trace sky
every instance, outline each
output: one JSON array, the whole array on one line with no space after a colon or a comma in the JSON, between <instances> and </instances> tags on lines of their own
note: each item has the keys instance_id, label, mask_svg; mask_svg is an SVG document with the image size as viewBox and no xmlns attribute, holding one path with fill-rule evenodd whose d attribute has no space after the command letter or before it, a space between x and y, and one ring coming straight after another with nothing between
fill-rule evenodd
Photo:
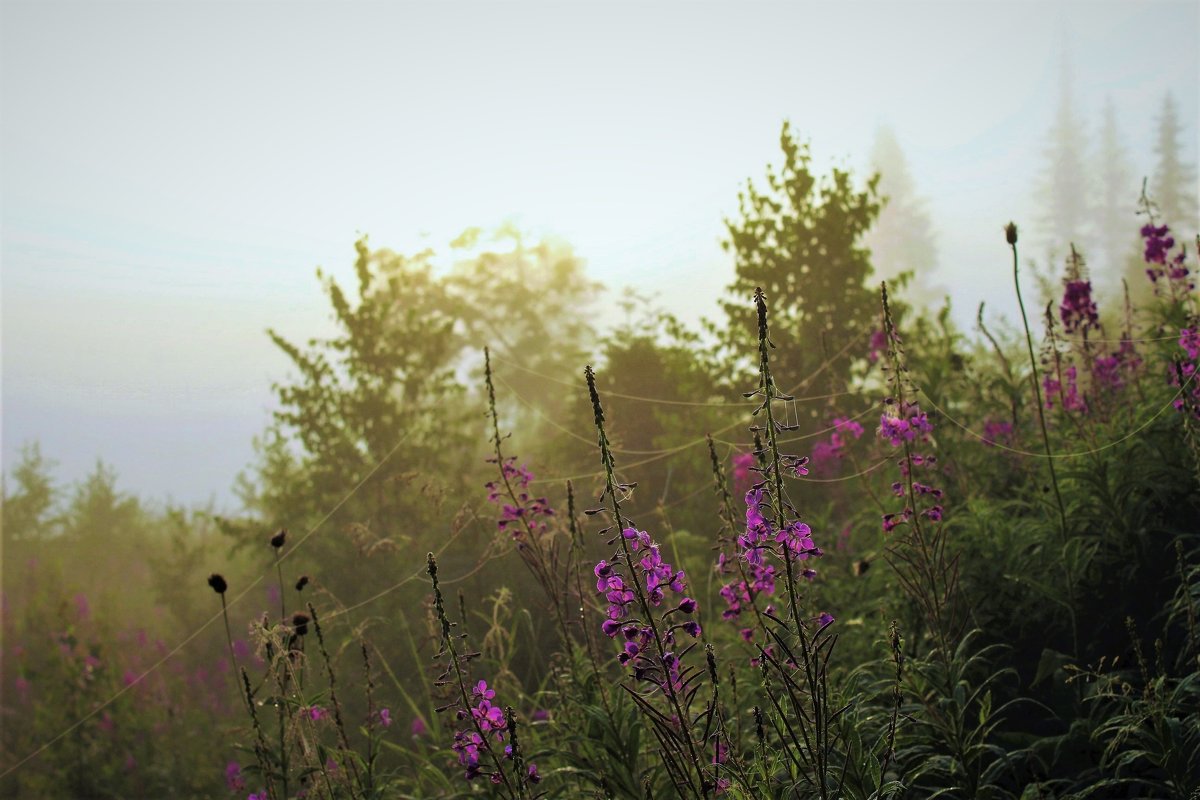
<instances>
[{"instance_id":1,"label":"sky","mask_svg":"<svg viewBox=\"0 0 1200 800\"><path fill-rule=\"evenodd\" d=\"M120 487L148 499L237 509L231 488L274 409L271 383L288 378L288 363L265 336L267 327L298 340L331 332L330 313L314 271L348 277L358 236L402 253L445 245L466 227L514 223L531 236L565 239L611 292L597 305L612 310L624 285L658 295L658 304L689 322L711 315L734 267L719 243L741 187L777 160L782 120L810 141L818 165L865 170L875 132L883 124L894 130L934 222L941 283L965 326L981 299L1002 314L1014 308L1001 225L1034 218L1033 193L1067 57L1077 108L1094 140L1105 99L1111 97L1136 174L1152 171L1154 124L1168 90L1179 103L1188 160L1196 162L1200 85L1200 3L929 2L925 3L490 3L30 2L0 1L0 310L2 317L0 460L7 475L23 445L38 441L63 484L82 478L101 459L117 468Z\"/></svg>"}]
</instances>

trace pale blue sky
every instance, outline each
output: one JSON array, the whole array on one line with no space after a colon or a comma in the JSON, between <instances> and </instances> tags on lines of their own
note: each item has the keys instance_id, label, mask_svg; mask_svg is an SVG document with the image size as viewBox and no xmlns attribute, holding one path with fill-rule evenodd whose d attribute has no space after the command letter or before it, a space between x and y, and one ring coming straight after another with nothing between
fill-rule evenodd
<instances>
[{"instance_id":1,"label":"pale blue sky","mask_svg":"<svg viewBox=\"0 0 1200 800\"><path fill-rule=\"evenodd\" d=\"M286 363L263 334L268 326L299 339L328 330L326 305L313 269L348 274L358 233L396 251L443 244L467 226L514 221L534 235L557 235L573 244L593 275L613 288L636 282L687 320L709 313L733 266L718 244L741 183L777 158L779 124L786 116L811 142L819 161L863 168L877 126L892 126L935 220L943 283L965 319L982 298L1002 311L1011 292L999 225L1030 220L1033 183L1057 96L1059 56L1065 41L1074 68L1077 104L1094 138L1105 96L1112 96L1137 175L1151 171L1154 122L1167 89L1180 103L1192 161L1196 156L1200 4L1187 3L506 3L21 3L4 0L0 15L0 249L3 301L3 457L6 470L21 443L39 439L65 481L80 477L99 456L117 467L123 486L151 498L228 503L233 475L251 459L250 438L270 420L270 381L286 376Z\"/></svg>"}]
</instances>

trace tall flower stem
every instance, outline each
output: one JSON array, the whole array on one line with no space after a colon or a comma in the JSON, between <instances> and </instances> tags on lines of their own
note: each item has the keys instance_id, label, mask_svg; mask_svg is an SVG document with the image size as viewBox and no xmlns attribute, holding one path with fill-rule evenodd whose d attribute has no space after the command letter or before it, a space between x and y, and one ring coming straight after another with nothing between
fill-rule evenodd
<instances>
[{"instance_id":1,"label":"tall flower stem","mask_svg":"<svg viewBox=\"0 0 1200 800\"><path fill-rule=\"evenodd\" d=\"M662 687L676 717L687 752L699 782L699 789L692 782L692 776L687 776L687 786L696 796L707 797L710 792L699 750L693 738L689 716L669 674L665 657L667 652L663 637L642 583L634 573L635 558L623 533L626 527L626 521L622 513L615 474L615 463L604 425L605 418L595 381L595 374L589 365L584 371L594 414L594 418L605 475L605 493L609 498L623 557L630 571L630 581L646 624L651 630L659 662L663 667Z\"/></svg>"},{"instance_id":2,"label":"tall flower stem","mask_svg":"<svg viewBox=\"0 0 1200 800\"><path fill-rule=\"evenodd\" d=\"M485 750L488 754L507 796L511 798L527 797L522 784L514 785L504 770L500 759L493 748L485 730L481 726L477 717L471 713L472 703L467 691L467 678L462 668L461 658L454 644L454 638L451 633L451 626L445 612L444 601L437 576L438 570L436 558L431 551L427 555L427 571L432 583L436 615L440 626L441 641L448 655L448 659L454 671L461 707L466 713L465 718L470 720L473 728Z\"/></svg>"},{"instance_id":3,"label":"tall flower stem","mask_svg":"<svg viewBox=\"0 0 1200 800\"><path fill-rule=\"evenodd\" d=\"M737 528L731 498L724 473L711 436L706 435L711 461L715 487L721 502L721 512L725 523L728 527L730 536L735 543L733 561L746 592L755 618L757 628L761 631L765 640L769 638L766 622L757 604L757 593L746 571L743 561L736 553Z\"/></svg>"},{"instance_id":4,"label":"tall flower stem","mask_svg":"<svg viewBox=\"0 0 1200 800\"><path fill-rule=\"evenodd\" d=\"M1033 384L1040 427L1049 470L1059 512L1061 537L1065 545L1067 539L1067 525L1064 505L1058 482L1046 424L1037 366L1028 319L1021 292L1019 277L1019 262L1017 246L1017 228L1011 221L1006 227L1006 238L1012 251L1014 284L1024 329L1031 369L1031 380Z\"/></svg>"},{"instance_id":5,"label":"tall flower stem","mask_svg":"<svg viewBox=\"0 0 1200 800\"><path fill-rule=\"evenodd\" d=\"M562 596L554 570L556 560L548 553L540 535L532 526L528 514L519 514L519 520L525 531L526 539L534 554L533 558L524 559L547 593L552 604L564 646L569 651L572 641L562 606ZM490 350L485 348L485 378L493 435L492 440L498 470L506 492L514 507L523 507L523 503L519 500L506 471L501 436L499 431L494 388L490 363Z\"/></svg>"},{"instance_id":6,"label":"tall flower stem","mask_svg":"<svg viewBox=\"0 0 1200 800\"><path fill-rule=\"evenodd\" d=\"M1031 380L1033 384L1040 427L1049 470L1060 518L1060 534L1064 550L1069 540L1065 508L1058 481L1051 449L1038 376L1037 362L1034 352L1028 320L1020 289L1017 242L1018 238L1016 225L1011 222L1006 227L1006 239L1012 251L1014 284L1022 319L1031 367ZM1073 572L1069 558L1064 558L1064 569L1067 588L1073 649L1078 652L1078 631L1074 603Z\"/></svg>"},{"instance_id":7,"label":"tall flower stem","mask_svg":"<svg viewBox=\"0 0 1200 800\"><path fill-rule=\"evenodd\" d=\"M781 548L786 572L786 583L790 612L801 653L801 662L812 708L812 745L808 732L803 733L806 743L815 760L816 784L822 800L828 797L827 773L828 767L828 726L824 666L818 662L819 647L814 636L811 640L799 611L794 563L790 542L784 542ZM779 391L770 369L769 349L774 347L769 335L768 312L765 295L761 288L756 288L754 295L758 323L760 390L764 399L758 410L765 411L769 457L766 461L766 479L773 484L772 497L776 531L784 531L786 522L782 467L783 457L779 449L778 430L773 409L773 401L793 399ZM760 654L764 661L773 663L787 684L790 680L783 665L778 663L763 650ZM782 647L785 640L776 632L773 636ZM802 713L797 720L804 723Z\"/></svg>"}]
</instances>

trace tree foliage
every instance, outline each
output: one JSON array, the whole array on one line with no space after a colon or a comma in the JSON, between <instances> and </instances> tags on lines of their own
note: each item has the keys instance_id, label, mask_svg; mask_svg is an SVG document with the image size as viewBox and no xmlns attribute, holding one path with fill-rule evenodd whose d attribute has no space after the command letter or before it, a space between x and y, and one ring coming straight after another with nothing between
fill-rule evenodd
<instances>
[{"instance_id":1,"label":"tree foliage","mask_svg":"<svg viewBox=\"0 0 1200 800\"><path fill-rule=\"evenodd\" d=\"M815 170L808 144L799 140L785 121L779 138L784 161L779 169L768 167L764 186L750 181L739 195L739 216L726 221L728 238L723 245L735 255L735 280L728 288L733 297L723 304L728 322L725 341L733 354L753 353L757 332L752 316L746 313L747 301L757 286L763 288L771 302L775 337L788 345L777 350L777 373L786 388L813 373L825 359L824 350L837 351L852 337L864 337L878 326L877 292L866 283L872 273L870 254L862 240L879 213L878 176L871 177L862 188L856 186L851 172L836 167L825 177ZM836 383L848 380L853 355L845 353L832 359L828 372Z\"/></svg>"}]
</instances>

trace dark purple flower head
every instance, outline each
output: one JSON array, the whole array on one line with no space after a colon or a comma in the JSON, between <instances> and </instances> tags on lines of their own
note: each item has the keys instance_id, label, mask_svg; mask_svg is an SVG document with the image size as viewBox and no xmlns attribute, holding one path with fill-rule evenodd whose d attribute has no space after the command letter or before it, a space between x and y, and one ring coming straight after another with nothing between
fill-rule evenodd
<instances>
[{"instance_id":1,"label":"dark purple flower head","mask_svg":"<svg viewBox=\"0 0 1200 800\"><path fill-rule=\"evenodd\" d=\"M1161 226L1155 226L1147 223L1140 231L1145 243L1144 259L1147 263L1165 265L1168 251L1174 247L1175 242L1173 238L1169 236L1169 227L1165 225Z\"/></svg>"},{"instance_id":2,"label":"dark purple flower head","mask_svg":"<svg viewBox=\"0 0 1200 800\"><path fill-rule=\"evenodd\" d=\"M208 585L217 593L222 595L226 592L228 587L226 581L222 575L214 573L208 578Z\"/></svg>"},{"instance_id":3,"label":"dark purple flower head","mask_svg":"<svg viewBox=\"0 0 1200 800\"><path fill-rule=\"evenodd\" d=\"M227 787L230 792L239 792L245 790L245 783L239 762L232 761L227 764L225 772L225 776Z\"/></svg>"},{"instance_id":4,"label":"dark purple flower head","mask_svg":"<svg viewBox=\"0 0 1200 800\"><path fill-rule=\"evenodd\" d=\"M287 534L287 529L281 529L270 538L270 545L277 550L281 549L285 545Z\"/></svg>"},{"instance_id":5,"label":"dark purple flower head","mask_svg":"<svg viewBox=\"0 0 1200 800\"><path fill-rule=\"evenodd\" d=\"M1067 333L1083 332L1099 327L1099 318L1097 306L1091 295L1092 289L1090 281L1080 280L1066 280L1064 293L1060 306L1060 316Z\"/></svg>"}]
</instances>

